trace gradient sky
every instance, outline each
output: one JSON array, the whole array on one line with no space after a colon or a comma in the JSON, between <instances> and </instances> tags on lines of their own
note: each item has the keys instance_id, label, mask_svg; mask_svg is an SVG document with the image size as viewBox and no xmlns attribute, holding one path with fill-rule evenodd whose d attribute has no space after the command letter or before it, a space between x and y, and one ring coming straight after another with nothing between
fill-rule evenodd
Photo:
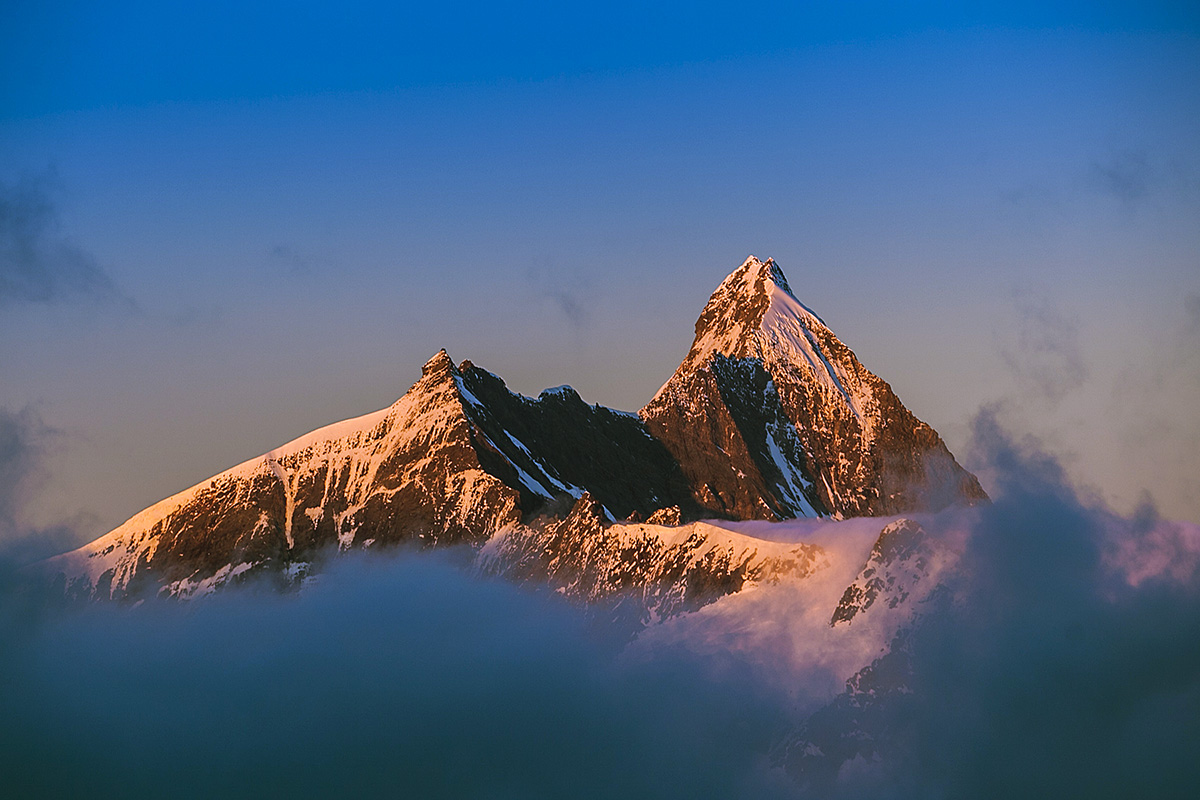
<instances>
[{"instance_id":1,"label":"gradient sky","mask_svg":"<svg viewBox=\"0 0 1200 800\"><path fill-rule=\"evenodd\" d=\"M1149 490L1164 515L1200 521L1200 9L1191 3L965 4L943 3L681 4L341 4L336 10L305 3L58 3L15 0L0 8L0 408L44 420L39 436L50 457L21 515L32 526L68 521L88 539L159 499L320 425L387 406L403 393L438 347L494 371L522 393L570 382L587 400L633 410L644 404L683 358L708 293L750 253L778 260L797 294L969 464L969 421L990 404L1016 433L1038 436L1095 497L1127 511Z\"/></svg>"}]
</instances>

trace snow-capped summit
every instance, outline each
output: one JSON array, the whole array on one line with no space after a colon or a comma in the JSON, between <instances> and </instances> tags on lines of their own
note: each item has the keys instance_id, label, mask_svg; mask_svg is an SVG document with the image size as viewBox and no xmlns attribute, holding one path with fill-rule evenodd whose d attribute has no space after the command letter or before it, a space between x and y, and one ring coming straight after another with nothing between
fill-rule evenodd
<instances>
[{"instance_id":1,"label":"snow-capped summit","mask_svg":"<svg viewBox=\"0 0 1200 800\"><path fill-rule=\"evenodd\" d=\"M734 272L727 276L713 293L696 323L694 343L684 362L685 367L701 362L711 353L718 352L728 355L761 355L761 342L756 340L768 321L768 313L777 294L785 295L798 306L785 276L773 259L762 261L751 254ZM799 305L805 314L820 322L809 310Z\"/></svg>"},{"instance_id":2,"label":"snow-capped summit","mask_svg":"<svg viewBox=\"0 0 1200 800\"><path fill-rule=\"evenodd\" d=\"M859 420L864 420L861 406L864 400L858 372L866 372L818 316L794 295L783 272L772 258L762 261L751 254L741 266L727 277L712 295L696 323L696 337L679 370L687 371L700 367L714 354L737 358L757 358L766 366L786 369L798 365L834 399L840 397ZM859 391L852 395L847 389L850 384ZM658 394L671 385L669 381Z\"/></svg>"},{"instance_id":3,"label":"snow-capped summit","mask_svg":"<svg viewBox=\"0 0 1200 800\"><path fill-rule=\"evenodd\" d=\"M972 502L986 497L975 479L957 464L937 434L905 408L886 383L867 370L816 314L796 299L780 267L771 259L762 261L752 255L718 286L698 318L694 342L679 368L641 413L651 434L663 441L679 461L695 490L694 500L715 515L772 519L796 516L846 516L895 514L937 509L955 502Z\"/></svg>"}]
</instances>

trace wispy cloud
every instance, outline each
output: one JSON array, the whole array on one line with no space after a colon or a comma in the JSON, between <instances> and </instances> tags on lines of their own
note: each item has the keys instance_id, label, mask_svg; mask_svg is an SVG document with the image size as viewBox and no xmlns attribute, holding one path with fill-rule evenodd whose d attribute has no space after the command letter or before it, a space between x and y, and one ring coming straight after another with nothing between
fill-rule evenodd
<instances>
[{"instance_id":1,"label":"wispy cloud","mask_svg":"<svg viewBox=\"0 0 1200 800\"><path fill-rule=\"evenodd\" d=\"M1157 337L1155 350L1143 358L1125 365L1118 373L1110 395L1109 408L1112 419L1120 421L1113 430L1129 475L1144 485L1131 484L1132 491L1143 487L1174 514L1200 520L1200 417L1194 411L1200 404L1200 294L1190 293L1183 296L1180 307L1162 309L1162 317L1170 322Z\"/></svg>"},{"instance_id":2,"label":"wispy cloud","mask_svg":"<svg viewBox=\"0 0 1200 800\"><path fill-rule=\"evenodd\" d=\"M294 247L288 244L282 243L271 248L268 255L272 263L282 268L293 275L303 275L311 272L312 266L309 260L301 255Z\"/></svg>"},{"instance_id":3,"label":"wispy cloud","mask_svg":"<svg viewBox=\"0 0 1200 800\"><path fill-rule=\"evenodd\" d=\"M57 186L52 175L24 176L13 185L0 183L0 305L37 304L47 305L71 301L108 303L128 310L137 308L132 300L123 293L93 255L63 232L58 209L52 195Z\"/></svg>"},{"instance_id":4,"label":"wispy cloud","mask_svg":"<svg viewBox=\"0 0 1200 800\"><path fill-rule=\"evenodd\" d=\"M1087 187L1113 198L1131 208L1148 202L1156 198L1172 197L1176 200L1197 198L1200 194L1200 178L1192 161L1185 158L1165 156L1146 149L1128 149L1112 152L1092 160L1087 167L1084 182Z\"/></svg>"},{"instance_id":5,"label":"wispy cloud","mask_svg":"<svg viewBox=\"0 0 1200 800\"><path fill-rule=\"evenodd\" d=\"M48 427L33 408L27 407L16 412L0 407L0 536L14 527L18 509L29 484L40 467L45 447L45 440L56 435L56 431Z\"/></svg>"},{"instance_id":6,"label":"wispy cloud","mask_svg":"<svg viewBox=\"0 0 1200 800\"><path fill-rule=\"evenodd\" d=\"M1081 343L1078 320L1064 313L1048 299L1023 293L1015 296L1015 329L1016 341L1001 352L1004 362L1022 387L1035 396L1052 404L1057 404L1067 394L1083 385L1089 374Z\"/></svg>"},{"instance_id":7,"label":"wispy cloud","mask_svg":"<svg viewBox=\"0 0 1200 800\"><path fill-rule=\"evenodd\" d=\"M581 294L576 291L562 289L546 288L543 293L554 303L570 325L577 330L584 328L590 321L590 314Z\"/></svg>"},{"instance_id":8,"label":"wispy cloud","mask_svg":"<svg viewBox=\"0 0 1200 800\"><path fill-rule=\"evenodd\" d=\"M1184 300L1184 305L1186 320L1186 330L1188 334L1193 336L1200 333L1200 294L1193 293L1186 296Z\"/></svg>"},{"instance_id":9,"label":"wispy cloud","mask_svg":"<svg viewBox=\"0 0 1200 800\"><path fill-rule=\"evenodd\" d=\"M1108 151L1068 166L1065 171L1050 171L1003 190L998 194L1008 215L1013 216L1030 229L1041 230L1067 222L1082 209L1085 199L1099 197L1114 200L1128 211L1133 212L1148 206L1166 207L1170 203L1191 202L1200 197L1200 174L1187 158L1165 156L1146 149L1130 148Z\"/></svg>"},{"instance_id":10,"label":"wispy cloud","mask_svg":"<svg viewBox=\"0 0 1200 800\"><path fill-rule=\"evenodd\" d=\"M65 522L48 527L30 524L27 512L31 502L43 487L48 477L46 457L64 434L58 429L47 425L34 407L28 406L16 412L0 406L0 562L25 563L62 551L78 544L79 538L72 525Z\"/></svg>"},{"instance_id":11,"label":"wispy cloud","mask_svg":"<svg viewBox=\"0 0 1200 800\"><path fill-rule=\"evenodd\" d=\"M1109 194L1126 203L1132 203L1147 196L1159 181L1160 177L1152 167L1146 152L1126 150L1091 162L1088 172L1089 183L1096 189Z\"/></svg>"},{"instance_id":12,"label":"wispy cloud","mask_svg":"<svg viewBox=\"0 0 1200 800\"><path fill-rule=\"evenodd\" d=\"M592 314L598 300L591 282L586 275L577 270L565 271L546 261L537 261L527 269L526 277L532 290L543 299L549 302L571 329L577 334L581 333L592 323Z\"/></svg>"}]
</instances>

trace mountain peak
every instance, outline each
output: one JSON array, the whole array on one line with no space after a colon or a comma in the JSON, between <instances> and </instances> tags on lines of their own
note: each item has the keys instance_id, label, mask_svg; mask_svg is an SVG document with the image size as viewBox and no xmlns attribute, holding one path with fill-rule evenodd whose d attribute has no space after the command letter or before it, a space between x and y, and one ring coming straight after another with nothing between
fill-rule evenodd
<instances>
[{"instance_id":1,"label":"mountain peak","mask_svg":"<svg viewBox=\"0 0 1200 800\"><path fill-rule=\"evenodd\" d=\"M741 266L727 277L722 286L728 284L732 287L739 287L744 291L752 293L758 293L769 290L769 285L773 284L791 295L791 289L783 272L772 258L768 258L764 261L759 259L755 255L750 255Z\"/></svg>"},{"instance_id":2,"label":"mountain peak","mask_svg":"<svg viewBox=\"0 0 1200 800\"><path fill-rule=\"evenodd\" d=\"M439 350L437 354L430 358L422 368L422 377L436 377L445 374L454 374L456 370L452 360L444 348Z\"/></svg>"},{"instance_id":3,"label":"mountain peak","mask_svg":"<svg viewBox=\"0 0 1200 800\"><path fill-rule=\"evenodd\" d=\"M713 291L696 324L696 337L681 366L640 413L652 434L665 442L696 489L695 501L716 513L746 517L834 514L847 516L907 513L985 497L975 478L960 468L935 432L908 411L885 382L865 368L823 321L797 299L776 262L750 256ZM699 441L716 442L710 449L696 445Z\"/></svg>"},{"instance_id":4,"label":"mountain peak","mask_svg":"<svg viewBox=\"0 0 1200 800\"><path fill-rule=\"evenodd\" d=\"M820 319L796 299L782 270L771 257L763 261L752 254L718 286L709 299L695 325L695 340L682 368L693 369L702 366L714 353L735 357L762 357L764 329L772 327L772 320L781 315L794 320L802 328L823 324Z\"/></svg>"}]
</instances>

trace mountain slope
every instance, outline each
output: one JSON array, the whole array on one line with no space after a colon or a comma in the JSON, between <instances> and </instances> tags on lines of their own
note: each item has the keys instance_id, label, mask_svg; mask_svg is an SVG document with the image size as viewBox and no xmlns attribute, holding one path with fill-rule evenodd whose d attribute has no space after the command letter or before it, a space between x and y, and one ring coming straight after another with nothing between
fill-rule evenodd
<instances>
[{"instance_id":1,"label":"mountain slope","mask_svg":"<svg viewBox=\"0 0 1200 800\"><path fill-rule=\"evenodd\" d=\"M287 565L299 555L319 546L348 547L363 530L370 539L395 542L415 539L425 545L487 536L496 526L519 520L520 492L486 471L473 444L474 435L463 395L448 357L442 352L424 366L421 380L391 408L319 430L233 468L145 510L97 542L51 560L50 566L65 571L69 592L115 597L137 594L147 585L157 584L184 596L228 567L225 577L242 565Z\"/></svg>"},{"instance_id":2,"label":"mountain slope","mask_svg":"<svg viewBox=\"0 0 1200 800\"><path fill-rule=\"evenodd\" d=\"M930 590L930 577L940 568L942 560L932 544L931 538L920 525L910 519L902 519L885 527L876 542L866 563L854 582L848 586L831 618L830 625L851 624L856 616L865 613L878 603L881 608L895 609L904 604L922 598L922 592Z\"/></svg>"}]
</instances>

